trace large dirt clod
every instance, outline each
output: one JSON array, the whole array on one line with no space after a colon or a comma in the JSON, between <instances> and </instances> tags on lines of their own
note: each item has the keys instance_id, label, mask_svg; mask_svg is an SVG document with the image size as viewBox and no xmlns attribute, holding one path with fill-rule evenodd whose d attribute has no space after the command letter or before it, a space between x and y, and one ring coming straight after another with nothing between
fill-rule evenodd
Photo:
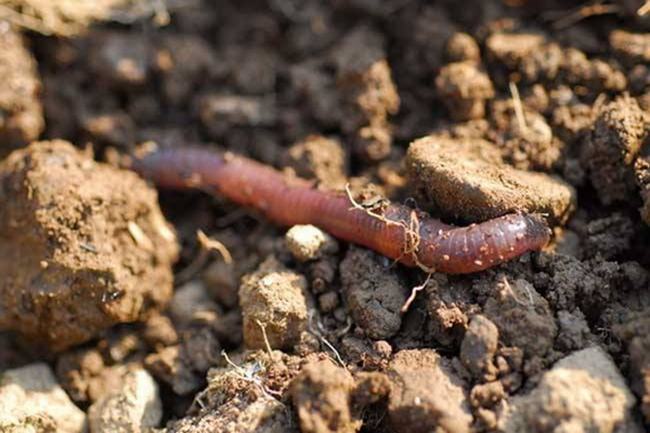
<instances>
[{"instance_id":1,"label":"large dirt clod","mask_svg":"<svg viewBox=\"0 0 650 433\"><path fill-rule=\"evenodd\" d=\"M32 339L44 342L54 349L62 349L88 340L116 323L135 321L164 306L171 298L172 280L171 265L178 253L175 237L158 208L156 193L134 174L96 163L65 141L37 142L22 150L16 151L0 164L0 273L0 328L16 330Z\"/></svg>"}]
</instances>

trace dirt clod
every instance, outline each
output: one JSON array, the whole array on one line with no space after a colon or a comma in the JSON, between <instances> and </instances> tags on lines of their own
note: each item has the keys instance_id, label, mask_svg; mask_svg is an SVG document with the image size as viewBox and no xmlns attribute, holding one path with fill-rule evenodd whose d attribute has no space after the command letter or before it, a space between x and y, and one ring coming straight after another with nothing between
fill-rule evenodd
<instances>
[{"instance_id":1,"label":"dirt clod","mask_svg":"<svg viewBox=\"0 0 650 433\"><path fill-rule=\"evenodd\" d=\"M520 211L544 213L555 224L566 221L575 207L575 192L572 187L561 180L545 174L517 170L501 162L490 143L479 139L456 140L441 137L429 136L415 141L409 146L406 161L410 182L432 207L446 216L477 222L512 212Z\"/></svg>"},{"instance_id":2,"label":"dirt clod","mask_svg":"<svg viewBox=\"0 0 650 433\"><path fill-rule=\"evenodd\" d=\"M516 398L511 413L504 418L504 432L532 431L537 432L574 431L588 431L611 432L616 431L620 428L629 428L631 432L635 430L629 411L636 401L618 370L606 353L598 347L592 347L572 354L558 362L549 372L545 373L539 385L528 395Z\"/></svg>"},{"instance_id":3,"label":"dirt clod","mask_svg":"<svg viewBox=\"0 0 650 433\"><path fill-rule=\"evenodd\" d=\"M269 258L254 272L243 277L239 293L243 319L243 328L244 342L247 348L254 349L261 349L266 348L266 338L273 349L288 349L299 342L300 334L306 329L308 314L308 302L306 298L307 283L305 277L283 267L275 258Z\"/></svg>"},{"instance_id":4,"label":"dirt clod","mask_svg":"<svg viewBox=\"0 0 650 433\"><path fill-rule=\"evenodd\" d=\"M296 225L289 229L285 236L285 240L287 247L294 257L301 262L305 262L318 259L327 254L332 254L338 252L338 245L335 239L327 233L312 225Z\"/></svg>"},{"instance_id":5,"label":"dirt clod","mask_svg":"<svg viewBox=\"0 0 650 433\"><path fill-rule=\"evenodd\" d=\"M26 39L16 31L8 26L4 26L0 31L0 74L3 78L0 87L0 157L5 155L14 148L23 146L38 138L44 127L43 110L38 96L41 86L36 67L36 61L26 45Z\"/></svg>"},{"instance_id":6,"label":"dirt clod","mask_svg":"<svg viewBox=\"0 0 650 433\"><path fill-rule=\"evenodd\" d=\"M291 385L291 394L293 403L297 410L301 431L305 433L326 433L330 432L345 433L354 433L360 428L361 422L351 413L350 404L350 394L354 387L354 380L348 371L334 365L329 359L305 365L299 376L295 378Z\"/></svg>"},{"instance_id":7,"label":"dirt clod","mask_svg":"<svg viewBox=\"0 0 650 433\"><path fill-rule=\"evenodd\" d=\"M618 98L602 108L585 142L582 158L588 171L591 182L603 204L609 204L629 198L636 189L634 178L633 165L646 139L650 134L650 128L647 114L639 106L635 99L628 96Z\"/></svg>"},{"instance_id":8,"label":"dirt clod","mask_svg":"<svg viewBox=\"0 0 650 433\"><path fill-rule=\"evenodd\" d=\"M392 382L392 388L389 398L388 413L392 424L397 432L422 433L436 431L453 433L469 432L472 420L466 397L465 385L452 371L442 358L432 350L423 349L421 350L405 350L397 353L389 365L389 376Z\"/></svg>"},{"instance_id":9,"label":"dirt clod","mask_svg":"<svg viewBox=\"0 0 650 433\"><path fill-rule=\"evenodd\" d=\"M473 62L455 62L444 66L440 71L436 79L436 88L439 97L446 106L452 118L459 121L484 118L485 112L485 101L494 97L495 91L488 75L484 72Z\"/></svg>"},{"instance_id":10,"label":"dirt clod","mask_svg":"<svg viewBox=\"0 0 650 433\"><path fill-rule=\"evenodd\" d=\"M54 375L48 366L42 363L28 365L20 368L3 372L0 382L0 431L7 432L42 432L81 433L86 430L86 415L72 403L66 393L58 384Z\"/></svg>"},{"instance_id":11,"label":"dirt clod","mask_svg":"<svg viewBox=\"0 0 650 433\"><path fill-rule=\"evenodd\" d=\"M488 377L494 377L496 369L493 363L493 359L497 349L498 339L498 330L495 324L483 315L476 315L471 320L468 328L461 345L460 354L460 358L463 363L475 377L480 377L484 375Z\"/></svg>"},{"instance_id":12,"label":"dirt clod","mask_svg":"<svg viewBox=\"0 0 650 433\"><path fill-rule=\"evenodd\" d=\"M121 386L113 393L106 393L89 408L88 415L88 422L91 432L103 432L107 431L118 432L141 432L158 425L162 416L162 406L158 392L158 387L155 381L145 370L138 368L130 371L126 370L122 372Z\"/></svg>"},{"instance_id":13,"label":"dirt clod","mask_svg":"<svg viewBox=\"0 0 650 433\"><path fill-rule=\"evenodd\" d=\"M87 340L116 323L134 321L165 305L170 300L172 285L171 264L177 256L175 237L158 208L156 193L134 174L96 163L64 141L34 143L24 150L16 151L0 164L0 264L0 273L5 276L0 286L0 327L18 330L32 339L46 342L54 349L62 349Z\"/></svg>"},{"instance_id":14,"label":"dirt clod","mask_svg":"<svg viewBox=\"0 0 650 433\"><path fill-rule=\"evenodd\" d=\"M397 273L389 267L390 263L372 251L352 246L348 251L345 258L341 263L340 269L344 295L353 320L370 338L379 339L389 338L399 331L402 320L400 311L407 298L407 289Z\"/></svg>"},{"instance_id":15,"label":"dirt clod","mask_svg":"<svg viewBox=\"0 0 650 433\"><path fill-rule=\"evenodd\" d=\"M299 177L310 179L315 179L319 184L332 189L341 188L345 185L346 179L346 170L347 160L345 151L338 140L318 135L310 135L289 147L286 151L283 157L284 165L292 168Z\"/></svg>"},{"instance_id":16,"label":"dirt clod","mask_svg":"<svg viewBox=\"0 0 650 433\"><path fill-rule=\"evenodd\" d=\"M510 282L505 280L498 285L498 292L488 299L484 307L484 313L497 327L502 340L505 344L521 348L527 356L544 356L552 347L557 331L557 326L548 303L527 280L518 279ZM529 332L520 332L526 328Z\"/></svg>"}]
</instances>

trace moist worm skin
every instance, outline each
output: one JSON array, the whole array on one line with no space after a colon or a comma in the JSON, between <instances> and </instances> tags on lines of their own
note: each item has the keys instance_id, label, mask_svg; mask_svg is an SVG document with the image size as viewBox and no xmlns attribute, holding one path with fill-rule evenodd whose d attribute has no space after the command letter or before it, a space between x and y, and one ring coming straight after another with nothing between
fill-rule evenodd
<instances>
[{"instance_id":1,"label":"moist worm skin","mask_svg":"<svg viewBox=\"0 0 650 433\"><path fill-rule=\"evenodd\" d=\"M381 217L353 207L349 197L342 193L317 189L307 180L289 177L272 168L246 158L199 148L181 148L156 150L132 161L131 168L162 187L177 189L196 188L221 195L241 205L259 210L270 220L280 225L312 224L343 240L364 246L407 265L450 274L464 274L484 270L517 257L526 252L541 249L549 240L550 232L542 217L530 214L511 214L462 228L448 225L421 212L401 205L391 204L381 211Z\"/></svg>"}]
</instances>

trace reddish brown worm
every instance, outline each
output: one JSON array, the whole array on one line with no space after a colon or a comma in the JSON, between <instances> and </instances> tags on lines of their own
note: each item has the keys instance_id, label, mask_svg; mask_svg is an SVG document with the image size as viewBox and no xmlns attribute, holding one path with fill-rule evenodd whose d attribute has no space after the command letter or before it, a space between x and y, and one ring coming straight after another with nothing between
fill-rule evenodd
<instances>
[{"instance_id":1,"label":"reddish brown worm","mask_svg":"<svg viewBox=\"0 0 650 433\"><path fill-rule=\"evenodd\" d=\"M462 228L448 225L424 213L402 205L390 204L377 213L353 205L350 196L343 193L316 189L310 181L290 177L272 168L247 158L200 148L156 149L132 160L132 169L162 187L178 189L197 188L221 195L241 205L260 210L269 220L281 225L312 224L343 240L367 247L409 266L419 266L425 270L456 274L472 273L490 268L528 252L541 249L549 240L550 231L540 215L518 213L507 215Z\"/></svg>"}]
</instances>

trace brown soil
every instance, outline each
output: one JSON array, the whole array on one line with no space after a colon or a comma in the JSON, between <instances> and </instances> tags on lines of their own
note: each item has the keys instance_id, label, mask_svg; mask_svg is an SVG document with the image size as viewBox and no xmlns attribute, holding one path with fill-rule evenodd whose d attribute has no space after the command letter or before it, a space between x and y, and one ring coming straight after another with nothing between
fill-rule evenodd
<instances>
[{"instance_id":1,"label":"brown soil","mask_svg":"<svg viewBox=\"0 0 650 433\"><path fill-rule=\"evenodd\" d=\"M0 379L0 395L20 397L21 410L7 416L0 403L0 432L26 427L45 432L122 427L140 432L154 425L170 432L481 432L550 431L637 432L650 427L650 99L650 11L640 16L643 0L612 0L590 10L579 0L453 2L272 0L192 1L105 0L96 11L62 9L44 21L46 3L0 23L0 293ZM176 147L205 146L242 154L313 182L315 188L343 190L347 183L361 207L378 210L389 198L456 224L480 222L515 210L543 214L554 232L548 248L478 274L457 276L407 269L373 252L334 239L314 227L276 228L255 213L204 192L157 191L122 166L125 156L143 144ZM49 388L33 392L29 371L37 371ZM58 406L75 416L57 420ZM413 289L418 293L406 311L402 310ZM197 229L212 240L197 241Z\"/></svg>"}]
</instances>

